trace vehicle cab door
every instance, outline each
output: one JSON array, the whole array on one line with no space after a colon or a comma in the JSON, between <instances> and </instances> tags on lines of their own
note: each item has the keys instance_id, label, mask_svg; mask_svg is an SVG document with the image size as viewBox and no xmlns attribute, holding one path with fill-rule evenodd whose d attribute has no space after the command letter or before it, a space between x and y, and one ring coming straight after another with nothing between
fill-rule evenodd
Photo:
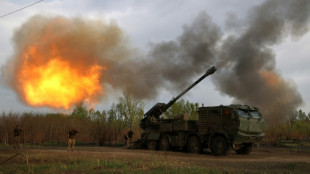
<instances>
[{"instance_id":1,"label":"vehicle cab door","mask_svg":"<svg viewBox=\"0 0 310 174\"><path fill-rule=\"evenodd\" d=\"M223 128L227 134L231 139L234 138L235 134L239 127L239 118L238 120L237 116L233 110L229 108L223 107L222 110L222 120Z\"/></svg>"}]
</instances>

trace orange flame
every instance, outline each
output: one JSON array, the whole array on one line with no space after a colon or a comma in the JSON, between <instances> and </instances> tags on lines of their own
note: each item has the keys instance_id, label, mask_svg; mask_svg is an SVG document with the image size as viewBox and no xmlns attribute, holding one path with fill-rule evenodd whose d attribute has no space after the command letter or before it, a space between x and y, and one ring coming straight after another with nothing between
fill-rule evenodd
<instances>
[{"instance_id":1,"label":"orange flame","mask_svg":"<svg viewBox=\"0 0 310 174\"><path fill-rule=\"evenodd\" d=\"M10 61L6 65L5 78L8 83L14 89L21 100L29 106L40 107L50 107L58 109L68 109L77 103L83 102L88 106L93 107L103 96L103 86L109 79L102 79L108 75L103 73L109 65L113 71L113 64L118 60L122 58L128 53L126 43L123 37L121 29L114 23L109 24L96 20L91 20L80 18L68 18L60 16L52 17L37 15L31 18L16 31L14 35L14 44L15 53Z\"/></svg>"},{"instance_id":2,"label":"orange flame","mask_svg":"<svg viewBox=\"0 0 310 174\"><path fill-rule=\"evenodd\" d=\"M68 62L60 56L56 56L49 59L46 63L42 63L44 59L56 54L57 54L57 49L51 49L50 53L43 53L33 46L29 46L22 55L23 64L18 74L17 74L20 87L26 101L29 105L36 106L47 106L57 108L62 108L68 109L72 104L95 97L100 94L102 94L102 87L100 83L100 76L105 67L95 64L87 68L74 67Z\"/></svg>"}]
</instances>

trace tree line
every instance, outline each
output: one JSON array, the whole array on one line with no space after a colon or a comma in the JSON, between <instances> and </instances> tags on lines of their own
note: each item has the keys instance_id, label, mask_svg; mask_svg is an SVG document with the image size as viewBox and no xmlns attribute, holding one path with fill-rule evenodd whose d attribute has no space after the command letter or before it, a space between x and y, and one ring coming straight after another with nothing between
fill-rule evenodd
<instances>
[{"instance_id":1,"label":"tree line","mask_svg":"<svg viewBox=\"0 0 310 174\"><path fill-rule=\"evenodd\" d=\"M106 144L120 144L125 143L124 135L130 130L134 131L133 139L138 139L142 132L139 126L140 121L143 117L144 113L144 104L128 95L125 96L120 97L117 103L113 103L110 109L101 111L87 108L83 103L76 104L73 110L70 114L56 113L36 113L32 112L28 113L2 113L0 116L0 143L9 144L13 142L13 130L16 125L22 126L23 130L21 138L21 143L32 144L42 144L52 142L67 142L67 133L72 127L79 131L77 138L77 142L84 143L92 143L101 145ZM199 103L191 103L182 99L171 107L164 115L165 118L172 118L178 113L184 113L191 119L198 119L197 108Z\"/></svg>"},{"instance_id":2,"label":"tree line","mask_svg":"<svg viewBox=\"0 0 310 174\"><path fill-rule=\"evenodd\" d=\"M266 134L265 141L271 144L275 144L280 140L310 140L310 113L307 114L300 109L291 114L290 118L279 123L277 123L277 121L272 121L272 117L266 120L270 122L276 122L277 124L274 124L270 123L266 125L265 132ZM273 117L276 118L281 118L279 117Z\"/></svg>"},{"instance_id":3,"label":"tree line","mask_svg":"<svg viewBox=\"0 0 310 174\"><path fill-rule=\"evenodd\" d=\"M134 99L130 96L126 96L119 98L118 103L114 103L109 110L105 110L101 111L87 108L83 103L76 104L71 114L55 113L3 113L0 117L0 143L12 143L13 139L13 130L16 125L20 125L23 129L21 140L23 143L36 144L43 144L49 142L67 142L67 134L70 129L74 128L80 132L77 136L77 141L83 143L108 144L106 143L115 144L124 143L124 134L126 134L129 129L132 129L135 133L134 137L136 138L140 135L139 122L143 116L143 103Z\"/></svg>"},{"instance_id":4,"label":"tree line","mask_svg":"<svg viewBox=\"0 0 310 174\"><path fill-rule=\"evenodd\" d=\"M144 113L144 104L128 95L119 98L118 102L113 104L110 109L101 111L87 108L83 103L76 104L73 110L70 114L56 113L2 113L0 116L0 143L8 144L12 143L13 137L13 130L16 125L20 125L23 129L23 134L20 140L24 143L35 144L42 144L52 142L67 142L67 133L72 127L79 131L77 138L77 142L84 143L90 143L102 145L105 144L121 144L125 143L124 135L131 129L134 132L133 139L136 140L140 137L142 131L139 126L140 121L143 117ZM310 137L310 113L307 114L300 110L292 114L289 120L283 122L276 125L268 124L265 130L266 136L265 140L268 142L275 142L279 139L304 139ZM179 114L184 114L184 118L192 120L198 120L198 113L196 112L199 106L199 103L193 103L181 99L170 107L163 116L165 118L172 118ZM271 121L267 119L266 122Z\"/></svg>"}]
</instances>

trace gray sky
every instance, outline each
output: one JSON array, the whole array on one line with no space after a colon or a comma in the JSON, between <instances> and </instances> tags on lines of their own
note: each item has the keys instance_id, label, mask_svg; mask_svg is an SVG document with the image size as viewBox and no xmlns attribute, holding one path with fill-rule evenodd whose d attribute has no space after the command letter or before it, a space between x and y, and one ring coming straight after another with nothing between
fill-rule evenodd
<instances>
[{"instance_id":1,"label":"gray sky","mask_svg":"<svg viewBox=\"0 0 310 174\"><path fill-rule=\"evenodd\" d=\"M163 41L175 40L183 31L183 26L191 23L199 13L204 12L211 16L214 23L221 27L223 32L231 32L229 27L225 24L230 23L229 14L233 14L238 19L245 19L250 9L264 1L260 0L256 1L240 0L190 0L147 0L143 1L133 0L119 0L109 1L105 0L99 1L92 0L87 1L83 0L46 0L38 4L0 19L0 67L12 56L13 52L12 36L17 29L32 16L36 14L55 16L59 15L69 17L80 17L105 21L115 21L123 30L127 36L132 46L141 52L146 53L151 43L157 43ZM289 37L285 38L280 44L273 47L276 58L276 69L286 79L294 82L304 101L304 105L300 107L307 113L310 112L310 94L308 91L310 85L310 81L307 75L310 74L310 57L310 33L306 34L297 40ZM204 103L204 105L209 105L230 104L233 99L223 94L216 90L210 79L206 79L183 97L192 102ZM14 91L0 82L0 111L10 112L37 111L44 111L49 110L46 108L34 108L28 107L20 101ZM18 9L35 2L35 0L0 0L0 16ZM144 101L146 105L146 109L157 102L167 102L181 91L169 91L163 88L158 97L152 100ZM96 108L100 110L103 108L108 108L112 103L117 101L117 97L121 95L119 92L113 92L113 95L108 94Z\"/></svg>"}]
</instances>

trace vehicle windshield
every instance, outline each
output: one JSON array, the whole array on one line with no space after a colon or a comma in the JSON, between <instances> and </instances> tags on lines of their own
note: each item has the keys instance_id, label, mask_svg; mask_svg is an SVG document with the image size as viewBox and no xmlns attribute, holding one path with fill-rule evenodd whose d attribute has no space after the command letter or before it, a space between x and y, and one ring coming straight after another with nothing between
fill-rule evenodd
<instances>
[{"instance_id":1,"label":"vehicle windshield","mask_svg":"<svg viewBox=\"0 0 310 174\"><path fill-rule=\"evenodd\" d=\"M261 118L261 114L257 111L250 111L251 116L254 118Z\"/></svg>"},{"instance_id":2,"label":"vehicle windshield","mask_svg":"<svg viewBox=\"0 0 310 174\"><path fill-rule=\"evenodd\" d=\"M240 116L245 117L260 118L261 118L261 114L257 111L250 111L238 109L237 111Z\"/></svg>"},{"instance_id":3,"label":"vehicle windshield","mask_svg":"<svg viewBox=\"0 0 310 174\"><path fill-rule=\"evenodd\" d=\"M244 110L238 109L237 111L240 116L245 117L250 117L249 113L248 112Z\"/></svg>"}]
</instances>

